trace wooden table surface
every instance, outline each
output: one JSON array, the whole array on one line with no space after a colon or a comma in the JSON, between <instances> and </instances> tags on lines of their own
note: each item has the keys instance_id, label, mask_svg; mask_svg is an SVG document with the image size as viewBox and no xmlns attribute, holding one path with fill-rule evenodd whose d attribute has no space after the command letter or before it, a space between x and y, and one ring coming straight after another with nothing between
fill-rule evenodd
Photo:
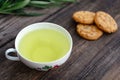
<instances>
[{"instance_id":1,"label":"wooden table surface","mask_svg":"<svg viewBox=\"0 0 120 80\"><path fill-rule=\"evenodd\" d=\"M106 12L113 16L116 21L118 25L118 27L120 27L120 0L78 0L78 2L77 3L67 4L63 7L59 8L45 9L43 10L37 9L37 12L45 12L46 14L42 16L34 17L15 16L11 15L0 15L0 80L120 80L120 31L118 28L118 31L112 34L108 34L104 33L104 34L99 40L93 41L89 41L82 38L76 33L76 24L72 19L71 17L74 12L80 10L87 10L96 12L97 11L101 10ZM67 29L70 33L73 39L73 43L74 43L71 55L67 62L61 66L57 69L50 70L46 72L42 72L31 69L26 66L21 62L17 62L11 61L6 59L4 55L5 50L11 47L14 47L14 44L15 38L19 31L28 25L38 22L44 22L42 21L52 22L60 25Z\"/></svg>"}]
</instances>

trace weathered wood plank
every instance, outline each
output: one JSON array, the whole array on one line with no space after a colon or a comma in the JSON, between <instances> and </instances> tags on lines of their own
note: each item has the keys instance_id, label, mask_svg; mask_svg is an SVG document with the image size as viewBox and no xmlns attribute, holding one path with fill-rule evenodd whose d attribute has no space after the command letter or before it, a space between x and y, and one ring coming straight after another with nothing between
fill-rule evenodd
<instances>
[{"instance_id":1,"label":"weathered wood plank","mask_svg":"<svg viewBox=\"0 0 120 80\"><path fill-rule=\"evenodd\" d=\"M48 80L96 80L119 80L120 78L120 52L120 35L120 30L113 34L104 34L99 40L95 41L89 41L85 40L78 36L76 32L76 24L72 19L71 17L74 12L78 10L85 10L96 11L101 10L105 11L109 13L114 17L120 27L120 8L119 3L120 5L120 0L79 0L79 3L75 3L65 7L57 12L53 15L49 15L49 17L40 19L40 17L36 18L16 17L11 17L2 18L4 20L0 20L0 22L2 25L0 30L4 31L4 33L1 32L0 38L1 40L0 44L2 45L0 51L0 58L0 69L1 69L0 76L0 80ZM73 40L74 43L72 53L68 61L59 68L55 70L51 70L47 72L39 72L31 69L25 66L23 63L19 62L13 62L5 59L4 55L3 54L6 49L10 47L14 47L14 39L17 34L21 29L27 25L39 21L47 21L51 22L56 23L63 26L65 28L71 33ZM6 35L5 32L9 32ZM8 36L9 33L14 33L9 35ZM8 22L2 23L5 21L7 21ZM11 19L8 20L6 19L11 18ZM24 21L21 20L25 19L24 20ZM31 20L35 19L34 20L34 21ZM22 24L17 24L20 23ZM9 26L6 25L8 24ZM12 26L14 27L9 27ZM5 41L3 40L6 39Z\"/></svg>"},{"instance_id":2,"label":"weathered wood plank","mask_svg":"<svg viewBox=\"0 0 120 80\"><path fill-rule=\"evenodd\" d=\"M71 34L73 38L74 44L73 51L71 56L69 60L58 70L53 72L54 71L51 71L45 75L42 79L46 80L50 79L55 80L63 80L61 79L70 80L100 80L102 75L107 74L106 71L108 71L109 67L113 65L116 61L118 59L119 51L117 52L111 53L110 53L106 55L107 51L109 52L110 50L109 48L104 51L104 47L105 48L109 47L107 45L111 43L112 40L115 44L116 41L113 41L119 37L120 33L118 32L114 34L110 35L107 34L102 37L102 39L93 42L89 41L83 41L83 39L78 38L77 39L78 35L76 35L75 28L72 27L75 27L75 23L70 19L67 19L71 17L74 11L81 10L89 10L94 11L103 10L111 14L116 20L119 26L120 24L120 23L119 9L114 11L113 11L116 7L120 7L119 6L120 1L119 0L113 3L110 1L105 1L101 0L103 1L96 1L95 4L92 2L91 3L86 1L85 2L73 5L67 9L62 11L54 16L48 19L47 21L50 21L59 24L63 25ZM107 64L107 61L105 61L104 56L108 59L112 56L114 55L114 57L115 58L110 60L110 64ZM99 66L104 63L104 65L100 67L98 71L97 72L96 66ZM95 72L94 74L94 69L97 73L97 75ZM87 5L83 7L81 5ZM113 12L109 12L110 9ZM64 19L65 21L66 22L62 22ZM108 6L107 8L105 7L106 5ZM90 68L85 68L88 66ZM101 2L104 2L102 5ZM115 49L118 50L119 50L119 48ZM117 55L117 57L115 54L117 53ZM100 60L100 62L96 62ZM111 47L113 45L112 43ZM100 58L104 57L103 58L103 59ZM97 63L97 65L94 64ZM103 71L101 70L102 68L103 70ZM98 72L102 71L101 72L101 73ZM112 7L110 6L113 5ZM62 16L60 15L63 14ZM89 76L88 74L89 71ZM96 77L99 76L101 77ZM60 23L61 21L62 23ZM116 63L115 65L117 65ZM93 72L91 72L92 70ZM119 41L119 38L118 39ZM96 76L93 76L94 75Z\"/></svg>"}]
</instances>

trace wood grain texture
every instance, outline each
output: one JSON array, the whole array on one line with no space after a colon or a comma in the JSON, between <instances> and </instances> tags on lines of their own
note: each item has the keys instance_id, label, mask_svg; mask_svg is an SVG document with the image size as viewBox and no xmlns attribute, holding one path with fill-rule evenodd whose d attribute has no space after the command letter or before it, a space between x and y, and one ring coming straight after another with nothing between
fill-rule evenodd
<instances>
[{"instance_id":1,"label":"wood grain texture","mask_svg":"<svg viewBox=\"0 0 120 80\"><path fill-rule=\"evenodd\" d=\"M47 10L52 14L41 16L43 17L27 17L9 16L1 15L0 18L0 68L0 80L120 80L120 32L119 28L117 32L112 34L108 34L104 33L104 34L99 40L95 41L89 41L85 40L79 36L76 32L76 24L72 19L71 17L74 12L80 10L87 10L96 12L97 11L102 10L109 13L109 14L113 16L116 21L117 21L118 27L120 26L120 0L78 0L78 2L76 3L70 4L62 8L53 10ZM74 43L71 56L70 57L66 63L61 66L57 69L51 70L47 72L41 72L34 70L31 69L25 66L23 63L19 62L14 62L7 60L4 56L4 52L7 48L12 47L14 47L14 41L15 37L20 30L31 23L39 22L41 21L46 21L55 23L60 25L67 29L70 33L73 39L73 43Z\"/></svg>"}]
</instances>

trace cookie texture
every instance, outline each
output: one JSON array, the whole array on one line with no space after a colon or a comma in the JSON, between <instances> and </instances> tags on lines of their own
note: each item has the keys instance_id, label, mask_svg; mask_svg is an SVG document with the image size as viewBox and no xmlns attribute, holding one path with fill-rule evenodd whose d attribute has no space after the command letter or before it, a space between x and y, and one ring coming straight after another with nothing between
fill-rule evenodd
<instances>
[{"instance_id":1,"label":"cookie texture","mask_svg":"<svg viewBox=\"0 0 120 80\"><path fill-rule=\"evenodd\" d=\"M99 28L98 29L96 25L88 25L82 24L78 24L77 27L77 33L82 37L88 40L96 40L102 36L103 34L103 33Z\"/></svg>"},{"instance_id":2,"label":"cookie texture","mask_svg":"<svg viewBox=\"0 0 120 80\"><path fill-rule=\"evenodd\" d=\"M95 13L94 12L86 11L78 11L74 13L73 16L72 16L75 21L83 24L93 24L94 23Z\"/></svg>"},{"instance_id":3,"label":"cookie texture","mask_svg":"<svg viewBox=\"0 0 120 80\"><path fill-rule=\"evenodd\" d=\"M96 12L95 18L95 22L98 27L99 28L105 32L109 33L113 33L113 32L117 31L118 27L117 28L117 23L115 21L112 17L112 16L109 15L109 14L102 11L97 11L99 12Z\"/></svg>"}]
</instances>

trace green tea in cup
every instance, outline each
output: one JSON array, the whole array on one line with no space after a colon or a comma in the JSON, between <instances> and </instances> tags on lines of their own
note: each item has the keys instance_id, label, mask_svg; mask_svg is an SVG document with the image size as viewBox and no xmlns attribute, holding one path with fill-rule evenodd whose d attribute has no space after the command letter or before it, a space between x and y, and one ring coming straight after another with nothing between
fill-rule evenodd
<instances>
[{"instance_id":1,"label":"green tea in cup","mask_svg":"<svg viewBox=\"0 0 120 80\"><path fill-rule=\"evenodd\" d=\"M58 59L62 57L66 54L69 49L70 45L67 37L62 33L58 31L51 29L36 29L38 30L34 30L30 32L23 36L23 37L20 41L19 46L18 48L21 54L22 55L28 59L35 62L50 62Z\"/></svg>"},{"instance_id":2,"label":"green tea in cup","mask_svg":"<svg viewBox=\"0 0 120 80\"><path fill-rule=\"evenodd\" d=\"M72 38L70 34L66 29L59 25L53 23L45 22L38 22L40 23L36 23L29 25L20 31L16 37L15 42L15 48L10 48L5 51L5 57L10 60L15 61L20 61L22 62L29 67L33 69L35 69L41 71L47 71L53 68L57 68L61 65L67 61L71 53L72 49L72 47L73 43ZM9 54L14 54L12 53L16 53L16 56L13 56Z\"/></svg>"}]
</instances>

